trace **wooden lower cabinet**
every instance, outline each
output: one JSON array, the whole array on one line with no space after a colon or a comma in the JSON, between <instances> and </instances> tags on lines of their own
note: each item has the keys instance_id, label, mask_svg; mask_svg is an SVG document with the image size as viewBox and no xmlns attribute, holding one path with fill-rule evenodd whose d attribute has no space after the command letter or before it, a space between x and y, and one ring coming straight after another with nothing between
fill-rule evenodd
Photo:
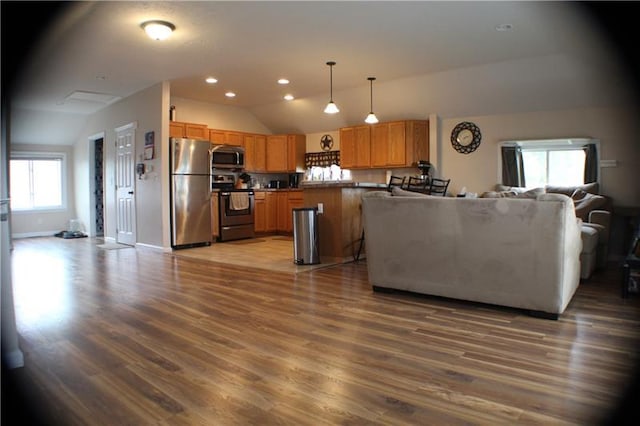
<instances>
[{"instance_id":1,"label":"wooden lower cabinet","mask_svg":"<svg viewBox=\"0 0 640 426\"><path fill-rule=\"evenodd\" d=\"M254 202L255 200L254 219L254 229L256 233L272 233L277 231L277 192L261 191L255 191Z\"/></svg>"},{"instance_id":2,"label":"wooden lower cabinet","mask_svg":"<svg viewBox=\"0 0 640 426\"><path fill-rule=\"evenodd\" d=\"M255 204L254 211L254 231L257 233L261 233L266 232L266 205L265 201L266 193L263 191L254 191L254 200Z\"/></svg>"},{"instance_id":3,"label":"wooden lower cabinet","mask_svg":"<svg viewBox=\"0 0 640 426\"><path fill-rule=\"evenodd\" d=\"M298 190L292 191L283 190L279 191L255 191L254 229L256 233L286 233L288 234L293 232L293 218L292 209L295 208L303 207L303 190Z\"/></svg>"},{"instance_id":4,"label":"wooden lower cabinet","mask_svg":"<svg viewBox=\"0 0 640 426\"><path fill-rule=\"evenodd\" d=\"M219 223L219 198L217 193L212 193L211 202L211 217L212 233L214 242L220 234Z\"/></svg>"}]
</instances>

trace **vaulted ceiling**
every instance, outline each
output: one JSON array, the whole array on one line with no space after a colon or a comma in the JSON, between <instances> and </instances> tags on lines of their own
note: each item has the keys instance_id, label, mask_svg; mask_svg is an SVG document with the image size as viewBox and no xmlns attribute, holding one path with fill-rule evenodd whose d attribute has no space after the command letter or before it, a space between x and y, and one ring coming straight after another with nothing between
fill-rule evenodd
<instances>
[{"instance_id":1,"label":"vaulted ceiling","mask_svg":"<svg viewBox=\"0 0 640 426\"><path fill-rule=\"evenodd\" d=\"M31 46L11 92L12 110L24 119L31 114L41 127L50 129L46 140L53 143L74 143L74 133L85 117L108 104L161 81L170 81L172 96L246 108L274 132L288 131L294 119L296 130L307 133L326 130L331 124L321 112L329 94L329 60L337 61L333 71L333 95L345 105L342 124L363 119L369 104L369 75L377 78L374 86L377 109L390 116L409 113L401 109L410 97L424 97L420 104L412 103L416 113L458 116L616 104L625 100L624 82L611 48L582 4L571 2L376 2L242 1L150 2L71 2L48 20L50 25L36 45ZM170 21L177 27L170 39L160 42L148 39L139 24L152 18ZM12 34L5 30L5 22L20 23L16 9L3 7L3 67L5 61L5 39ZM209 75L218 78L218 84L208 86L203 79ZM289 104L281 98L287 92L297 98ZM102 101L82 96L85 92L101 95ZM291 82L285 87L275 81L284 76ZM231 100L223 95L230 89L238 94ZM24 136L20 142L47 142ZM21 129L15 128L11 132L21 136ZM512 29L499 31L504 24ZM32 4L32 12L42 5Z\"/></svg>"}]
</instances>

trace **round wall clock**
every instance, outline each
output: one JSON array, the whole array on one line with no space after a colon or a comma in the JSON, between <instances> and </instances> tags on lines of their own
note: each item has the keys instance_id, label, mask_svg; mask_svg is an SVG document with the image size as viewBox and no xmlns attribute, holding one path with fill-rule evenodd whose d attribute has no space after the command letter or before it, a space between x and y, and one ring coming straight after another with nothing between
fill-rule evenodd
<instances>
[{"instance_id":1,"label":"round wall clock","mask_svg":"<svg viewBox=\"0 0 640 426\"><path fill-rule=\"evenodd\" d=\"M326 134L322 136L320 141L320 145L323 151L329 151L332 149L333 145L333 139L331 135L327 134Z\"/></svg>"},{"instance_id":2,"label":"round wall clock","mask_svg":"<svg viewBox=\"0 0 640 426\"><path fill-rule=\"evenodd\" d=\"M461 122L454 127L451 134L451 142L454 149L460 153L468 154L476 150L480 144L482 135L479 128L474 123L468 122Z\"/></svg>"}]
</instances>

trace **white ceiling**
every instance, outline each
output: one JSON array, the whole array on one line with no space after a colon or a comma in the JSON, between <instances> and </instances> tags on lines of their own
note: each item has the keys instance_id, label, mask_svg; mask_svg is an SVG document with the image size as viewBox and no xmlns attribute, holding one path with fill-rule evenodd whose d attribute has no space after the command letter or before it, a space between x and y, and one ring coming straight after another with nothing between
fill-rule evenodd
<instances>
[{"instance_id":1,"label":"white ceiling","mask_svg":"<svg viewBox=\"0 0 640 426\"><path fill-rule=\"evenodd\" d=\"M74 143L73 132L82 121L80 116L93 113L107 104L67 98L75 92L92 92L120 99L159 82L170 80L172 96L247 108L272 131L286 131L288 127L274 111L285 111L282 96L287 92L320 105L329 99L329 59L338 62L333 71L333 98L361 95L369 103L368 76L375 76L374 91L377 103L401 104L393 95L411 83L427 84L440 104L422 104L420 114L437 113L454 116L491 114L499 108L510 112L562 107L604 73L611 74L612 60L607 55L610 50L577 4L572 2L326 2L243 2L145 2L121 1L113 2L72 2L66 12L55 20L38 47L31 50L30 66L22 71L23 83L14 94L11 105L21 118L33 113L42 127L51 116L49 141ZM177 28L169 40L159 42L148 39L139 24L150 19L170 20ZM308 133L323 130L327 123L314 107L297 114L296 130ZM496 88L468 104L469 76L477 76L476 86ZM619 96L608 91L607 99L581 95L567 106L615 101ZM513 30L501 33L494 28L501 24L512 24ZM207 85L203 79L211 74L220 81L215 85ZM286 88L275 83L280 76L292 80ZM507 96L519 87L525 87L527 93ZM223 96L228 89L238 93L232 100ZM71 128L59 129L67 116ZM11 131L18 136L22 131L17 124Z\"/></svg>"}]
</instances>

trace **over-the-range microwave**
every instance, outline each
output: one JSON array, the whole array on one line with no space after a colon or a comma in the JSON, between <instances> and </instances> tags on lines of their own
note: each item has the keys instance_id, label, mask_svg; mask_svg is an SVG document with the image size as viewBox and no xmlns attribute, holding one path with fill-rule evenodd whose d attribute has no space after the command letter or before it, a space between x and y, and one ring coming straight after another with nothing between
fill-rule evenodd
<instances>
[{"instance_id":1,"label":"over-the-range microwave","mask_svg":"<svg viewBox=\"0 0 640 426\"><path fill-rule=\"evenodd\" d=\"M214 145L211 152L212 169L243 169L245 165L245 151L242 147L230 145Z\"/></svg>"}]
</instances>

